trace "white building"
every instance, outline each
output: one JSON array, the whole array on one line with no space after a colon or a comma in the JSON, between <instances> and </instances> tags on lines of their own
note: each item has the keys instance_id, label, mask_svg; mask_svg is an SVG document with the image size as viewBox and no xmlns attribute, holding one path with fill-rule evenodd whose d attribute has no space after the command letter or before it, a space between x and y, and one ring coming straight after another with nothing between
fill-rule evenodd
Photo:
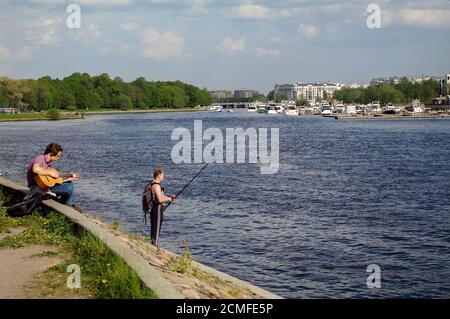
<instances>
[{"instance_id":1,"label":"white building","mask_svg":"<svg viewBox=\"0 0 450 319\"><path fill-rule=\"evenodd\" d=\"M441 95L445 96L450 95L450 74L448 74L442 79L441 80Z\"/></svg>"},{"instance_id":2,"label":"white building","mask_svg":"<svg viewBox=\"0 0 450 319\"><path fill-rule=\"evenodd\" d=\"M349 88L351 89L366 88L370 86L370 84L368 83L350 83L348 84L344 84L343 87Z\"/></svg>"},{"instance_id":3,"label":"white building","mask_svg":"<svg viewBox=\"0 0 450 319\"><path fill-rule=\"evenodd\" d=\"M301 83L291 83L278 85L277 83L275 86L275 93L277 97L277 95L286 96L288 101L291 101L303 98L307 100L311 103L314 103L318 98L323 99L331 99L335 91L340 89L344 86L338 83L328 82L318 82L316 83L311 83L307 84Z\"/></svg>"}]
</instances>

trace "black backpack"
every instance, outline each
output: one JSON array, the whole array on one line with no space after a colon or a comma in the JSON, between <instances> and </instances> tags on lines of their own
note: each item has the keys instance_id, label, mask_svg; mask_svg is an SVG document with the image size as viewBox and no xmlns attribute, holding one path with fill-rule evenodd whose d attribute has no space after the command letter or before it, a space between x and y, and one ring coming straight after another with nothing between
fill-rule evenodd
<instances>
[{"instance_id":1,"label":"black backpack","mask_svg":"<svg viewBox=\"0 0 450 319\"><path fill-rule=\"evenodd\" d=\"M50 199L55 199L55 197L47 193L39 192L37 193L31 194L25 198L22 202L16 204L10 207L6 210L7 214L12 217L20 217L32 214L33 211L42 201Z\"/></svg>"},{"instance_id":2,"label":"black backpack","mask_svg":"<svg viewBox=\"0 0 450 319\"><path fill-rule=\"evenodd\" d=\"M150 213L156 201L156 200L153 196L152 188L153 184L160 184L158 183L153 182L145 186L144 191L142 196L142 200L143 220L143 224L147 225L147 217ZM164 191L163 187L161 191Z\"/></svg>"}]
</instances>

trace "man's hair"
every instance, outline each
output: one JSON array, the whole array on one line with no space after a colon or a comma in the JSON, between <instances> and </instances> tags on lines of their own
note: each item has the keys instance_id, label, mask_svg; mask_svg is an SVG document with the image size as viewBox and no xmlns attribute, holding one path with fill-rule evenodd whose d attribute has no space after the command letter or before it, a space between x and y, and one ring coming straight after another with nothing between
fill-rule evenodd
<instances>
[{"instance_id":1,"label":"man's hair","mask_svg":"<svg viewBox=\"0 0 450 319\"><path fill-rule=\"evenodd\" d=\"M63 149L61 145L54 143L52 143L48 145L45 150L44 155L51 154L49 155L54 156L58 155L58 153L63 151Z\"/></svg>"},{"instance_id":2,"label":"man's hair","mask_svg":"<svg viewBox=\"0 0 450 319\"><path fill-rule=\"evenodd\" d=\"M155 170L153 176L154 180L155 179L160 175L165 173L164 172L162 169L158 168L156 169Z\"/></svg>"}]
</instances>

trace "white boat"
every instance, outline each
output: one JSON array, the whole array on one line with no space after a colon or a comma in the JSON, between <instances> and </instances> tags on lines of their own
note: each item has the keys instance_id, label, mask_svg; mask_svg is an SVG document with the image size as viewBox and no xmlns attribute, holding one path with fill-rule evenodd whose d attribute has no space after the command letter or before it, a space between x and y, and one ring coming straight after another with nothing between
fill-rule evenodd
<instances>
[{"instance_id":1,"label":"white boat","mask_svg":"<svg viewBox=\"0 0 450 319\"><path fill-rule=\"evenodd\" d=\"M345 106L344 113L349 114L355 114L357 113L356 109L356 105L354 104L350 104Z\"/></svg>"},{"instance_id":2,"label":"white boat","mask_svg":"<svg viewBox=\"0 0 450 319\"><path fill-rule=\"evenodd\" d=\"M231 113L232 111L233 113L233 109L228 109L227 112Z\"/></svg>"},{"instance_id":3,"label":"white boat","mask_svg":"<svg viewBox=\"0 0 450 319\"><path fill-rule=\"evenodd\" d=\"M417 114L417 113L421 113L425 112L425 108L424 107L420 102L419 100L414 100L411 105L414 113Z\"/></svg>"},{"instance_id":4,"label":"white boat","mask_svg":"<svg viewBox=\"0 0 450 319\"><path fill-rule=\"evenodd\" d=\"M405 108L402 113L404 115L413 115L426 112L424 107L420 102L419 100L414 100L409 106L405 107Z\"/></svg>"},{"instance_id":5,"label":"white boat","mask_svg":"<svg viewBox=\"0 0 450 319\"><path fill-rule=\"evenodd\" d=\"M289 105L285 111L285 114L291 116L295 115L296 116L300 115L299 114L298 111L297 106L295 106L291 105L290 107Z\"/></svg>"},{"instance_id":6,"label":"white boat","mask_svg":"<svg viewBox=\"0 0 450 319\"><path fill-rule=\"evenodd\" d=\"M214 105L210 107L209 110L209 111L216 112L221 112L222 110L222 106L220 105Z\"/></svg>"},{"instance_id":7,"label":"white boat","mask_svg":"<svg viewBox=\"0 0 450 319\"><path fill-rule=\"evenodd\" d=\"M269 114L273 114L271 115L276 114L274 115L278 114L277 110L276 110L275 106L268 106L267 109L267 113Z\"/></svg>"},{"instance_id":8,"label":"white boat","mask_svg":"<svg viewBox=\"0 0 450 319\"><path fill-rule=\"evenodd\" d=\"M257 112L257 109L255 105L250 105L247 107L247 111L250 112Z\"/></svg>"},{"instance_id":9,"label":"white boat","mask_svg":"<svg viewBox=\"0 0 450 319\"><path fill-rule=\"evenodd\" d=\"M261 104L263 105L258 105L257 110L258 113L267 113L267 105L265 105Z\"/></svg>"},{"instance_id":10,"label":"white boat","mask_svg":"<svg viewBox=\"0 0 450 319\"><path fill-rule=\"evenodd\" d=\"M321 115L324 116L330 116L332 115L332 111L331 106L327 103L323 103L320 105Z\"/></svg>"},{"instance_id":11,"label":"white boat","mask_svg":"<svg viewBox=\"0 0 450 319\"><path fill-rule=\"evenodd\" d=\"M277 105L276 104L275 109L278 115L279 114L283 114L285 110L284 106L282 105Z\"/></svg>"},{"instance_id":12,"label":"white boat","mask_svg":"<svg viewBox=\"0 0 450 319\"><path fill-rule=\"evenodd\" d=\"M383 110L383 114L397 114L398 112L398 108L391 104L389 104L385 106Z\"/></svg>"},{"instance_id":13,"label":"white boat","mask_svg":"<svg viewBox=\"0 0 450 319\"><path fill-rule=\"evenodd\" d=\"M367 105L370 107L370 111L374 113L381 113L382 111L381 105L379 101L372 101L370 105Z\"/></svg>"}]
</instances>

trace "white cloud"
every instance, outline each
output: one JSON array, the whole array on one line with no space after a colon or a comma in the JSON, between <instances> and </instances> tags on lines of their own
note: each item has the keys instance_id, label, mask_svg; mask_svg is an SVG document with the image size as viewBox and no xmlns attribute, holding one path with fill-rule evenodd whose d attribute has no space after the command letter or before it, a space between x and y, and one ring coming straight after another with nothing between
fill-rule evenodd
<instances>
[{"instance_id":1,"label":"white cloud","mask_svg":"<svg viewBox=\"0 0 450 319\"><path fill-rule=\"evenodd\" d=\"M37 27L48 27L57 23L56 19L51 17L47 17L49 18L43 18L39 19L37 23Z\"/></svg>"},{"instance_id":2,"label":"white cloud","mask_svg":"<svg viewBox=\"0 0 450 319\"><path fill-rule=\"evenodd\" d=\"M410 26L435 27L446 27L450 26L450 10L424 9L405 9L401 11L401 17L403 24Z\"/></svg>"},{"instance_id":3,"label":"white cloud","mask_svg":"<svg viewBox=\"0 0 450 319\"><path fill-rule=\"evenodd\" d=\"M205 0L188 0L188 2L189 8L188 13L194 15L202 15L206 13L206 7Z\"/></svg>"},{"instance_id":4,"label":"white cloud","mask_svg":"<svg viewBox=\"0 0 450 319\"><path fill-rule=\"evenodd\" d=\"M298 32L310 39L313 39L317 37L321 34L321 32L319 28L313 25L301 24L300 24L298 28Z\"/></svg>"},{"instance_id":5,"label":"white cloud","mask_svg":"<svg viewBox=\"0 0 450 319\"><path fill-rule=\"evenodd\" d=\"M139 29L139 25L138 25L135 23L130 21L125 23L124 23L120 25L120 29L123 31L129 32L136 31Z\"/></svg>"},{"instance_id":6,"label":"white cloud","mask_svg":"<svg viewBox=\"0 0 450 319\"><path fill-rule=\"evenodd\" d=\"M55 5L60 4L64 4L65 0L32 0L33 3L40 4Z\"/></svg>"},{"instance_id":7,"label":"white cloud","mask_svg":"<svg viewBox=\"0 0 450 319\"><path fill-rule=\"evenodd\" d=\"M185 39L171 32L161 32L156 29L148 28L138 34L139 40L144 47L143 54L145 58L161 60L167 60L174 57L179 57L183 55L183 51L184 47Z\"/></svg>"},{"instance_id":8,"label":"white cloud","mask_svg":"<svg viewBox=\"0 0 450 319\"><path fill-rule=\"evenodd\" d=\"M279 56L281 55L280 51L276 49L270 49L259 47L256 48L251 50L257 57L264 57L268 56L272 57Z\"/></svg>"},{"instance_id":9,"label":"white cloud","mask_svg":"<svg viewBox=\"0 0 450 319\"><path fill-rule=\"evenodd\" d=\"M0 45L0 60L3 60L8 59L12 57L12 55L9 49L6 47Z\"/></svg>"},{"instance_id":10,"label":"white cloud","mask_svg":"<svg viewBox=\"0 0 450 319\"><path fill-rule=\"evenodd\" d=\"M28 33L27 40L31 43L35 45L53 45L59 43L62 39L56 34L59 28L62 24L62 19L59 17L42 17L27 28L27 35Z\"/></svg>"},{"instance_id":11,"label":"white cloud","mask_svg":"<svg viewBox=\"0 0 450 319\"><path fill-rule=\"evenodd\" d=\"M50 45L57 44L61 39L56 35L56 31L52 29L48 30L46 30L42 33L41 33L39 38L37 42L37 44L42 45Z\"/></svg>"},{"instance_id":12,"label":"white cloud","mask_svg":"<svg viewBox=\"0 0 450 319\"><path fill-rule=\"evenodd\" d=\"M246 47L246 40L243 38L235 40L229 37L226 37L222 39L222 41L217 45L216 45L215 49L221 53L227 55L235 55L238 53L245 51Z\"/></svg>"},{"instance_id":13,"label":"white cloud","mask_svg":"<svg viewBox=\"0 0 450 319\"><path fill-rule=\"evenodd\" d=\"M257 5L251 2L243 4L238 7L233 8L228 12L227 16L231 18L257 20L264 20L273 18L273 14L272 10L262 5Z\"/></svg>"},{"instance_id":14,"label":"white cloud","mask_svg":"<svg viewBox=\"0 0 450 319\"><path fill-rule=\"evenodd\" d=\"M78 0L77 3L77 4L82 5L108 5L112 6L116 5L123 6L128 6L133 4L135 2L132 0Z\"/></svg>"}]
</instances>

